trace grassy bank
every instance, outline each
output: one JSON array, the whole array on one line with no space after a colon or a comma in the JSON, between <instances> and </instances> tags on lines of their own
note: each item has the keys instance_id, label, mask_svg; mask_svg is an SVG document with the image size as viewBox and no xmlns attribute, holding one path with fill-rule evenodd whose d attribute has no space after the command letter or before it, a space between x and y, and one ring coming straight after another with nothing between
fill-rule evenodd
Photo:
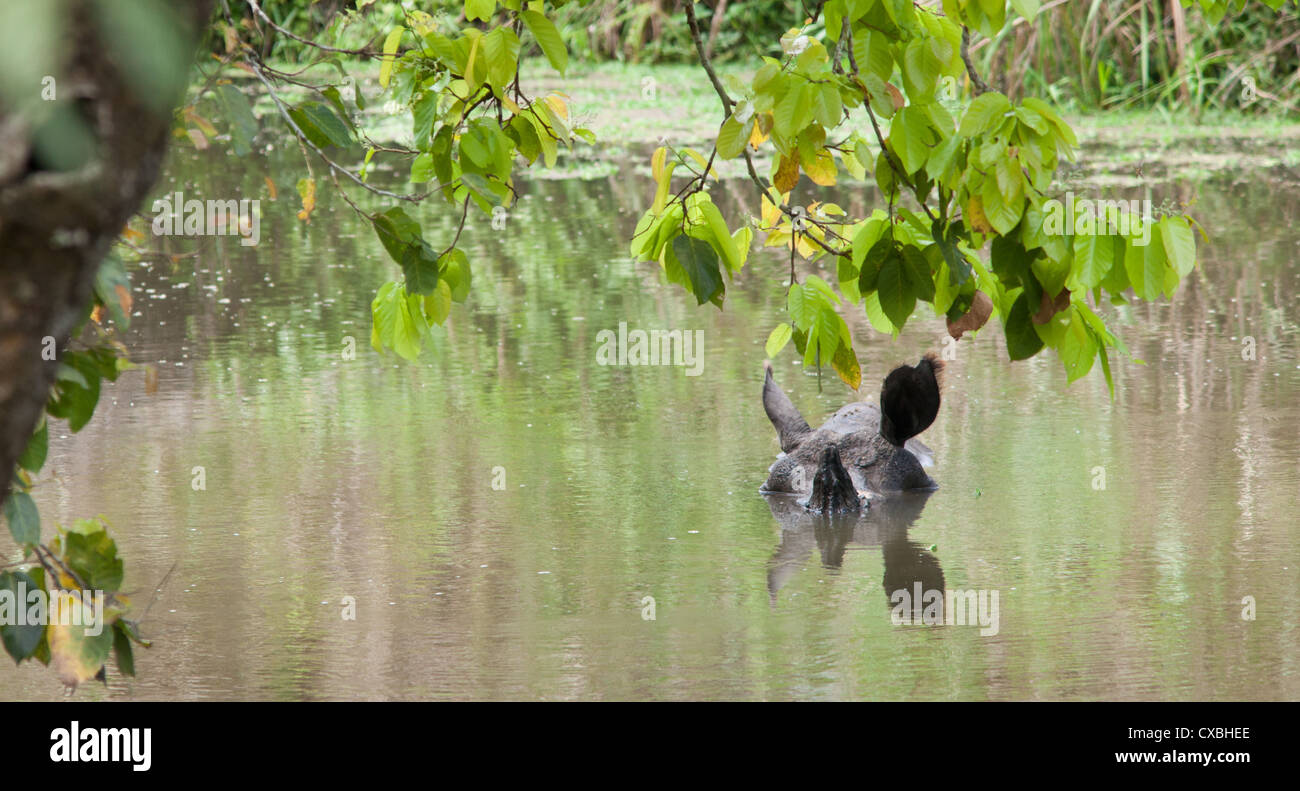
<instances>
[{"instance_id":1,"label":"grassy bank","mask_svg":"<svg viewBox=\"0 0 1300 791\"><path fill-rule=\"evenodd\" d=\"M675 147L692 147L707 153L723 115L716 95L700 67L680 64L573 63L565 76L534 60L521 78L526 94L537 97L552 91L568 96L574 124L591 129L598 136L595 146L582 145L573 156L562 158L558 172L532 174L545 177L594 175L623 165L648 166L648 152L665 140ZM1229 170L1268 170L1288 180L1300 180L1300 124L1279 115L1207 112L1194 119L1192 113L1155 109L1064 114L1077 132L1083 151L1078 164L1087 178L1115 183L1135 181L1167 171L1211 173ZM365 117L372 139L382 143L410 139L410 111L384 105L376 79L377 69L355 68L369 102ZM723 65L719 72L748 80L749 70ZM735 162L718 163L723 176L741 174ZM264 101L259 111L275 124L269 101Z\"/></svg>"}]
</instances>

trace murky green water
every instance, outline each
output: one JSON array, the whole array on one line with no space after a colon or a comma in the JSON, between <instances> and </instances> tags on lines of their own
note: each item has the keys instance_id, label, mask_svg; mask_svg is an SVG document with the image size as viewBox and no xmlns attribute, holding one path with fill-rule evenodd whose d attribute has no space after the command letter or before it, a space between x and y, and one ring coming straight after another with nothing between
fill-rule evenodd
<instances>
[{"instance_id":1,"label":"murky green water","mask_svg":"<svg viewBox=\"0 0 1300 791\"><path fill-rule=\"evenodd\" d=\"M936 494L875 511L858 525L820 525L768 503L757 491L778 448L759 401L764 338L781 315L783 263L756 255L729 290L725 311L695 307L679 287L661 287L656 266L629 264L625 244L651 191L641 176L531 183L502 231L477 218L464 236L476 270L473 295L416 365L381 358L369 349L369 299L396 272L368 227L329 194L309 225L294 220L293 168L274 169L282 199L263 203L262 245L247 249L224 239L149 241L167 251L199 255L135 271L137 317L126 339L135 359L159 367L160 390L148 396L139 370L107 389L93 423L77 436L53 432L49 479L37 491L45 523L103 512L115 528L140 605L175 563L143 626L156 647L137 656L139 678L80 688L77 697L162 699L713 698L995 699L1300 698L1300 356L1297 352L1300 187L1258 172L1204 183L1160 182L1122 197L1189 200L1215 242L1174 302L1108 311L1143 366L1117 362L1113 402L1099 373L1069 387L1054 355L1010 365L996 327L957 348L937 423L922 437L937 451ZM922 581L926 587L999 592L998 633L969 626L894 626L887 591ZM704 330L704 369L596 366L598 331L629 328ZM917 321L898 342L876 334L858 311L847 311L872 398L889 368L941 347L942 321ZM263 172L217 157L176 161L158 194L179 188L201 198L261 195ZM813 424L855 396L830 375L819 389L785 354L776 376ZM27 665L0 673L0 698L45 699L64 695L52 672ZM434 242L450 235L452 212L431 202L418 209ZM1243 337L1256 339L1256 360L1243 360ZM342 619L343 597L355 597L355 620ZM1242 619L1245 596L1256 600L1256 620ZM645 596L654 597L655 620L642 618ZM204 467L206 490L194 490L195 467ZM352 337L357 359L342 359Z\"/></svg>"}]
</instances>

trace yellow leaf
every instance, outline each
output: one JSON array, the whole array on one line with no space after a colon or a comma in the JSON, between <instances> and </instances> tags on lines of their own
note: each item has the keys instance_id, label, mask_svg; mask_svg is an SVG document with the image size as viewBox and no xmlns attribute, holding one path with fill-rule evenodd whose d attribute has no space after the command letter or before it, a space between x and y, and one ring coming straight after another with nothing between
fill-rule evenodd
<instances>
[{"instance_id":1,"label":"yellow leaf","mask_svg":"<svg viewBox=\"0 0 1300 791\"><path fill-rule=\"evenodd\" d=\"M413 31L419 36L423 36L437 28L434 20L428 13L413 10L406 12L407 20L411 23Z\"/></svg>"},{"instance_id":2,"label":"yellow leaf","mask_svg":"<svg viewBox=\"0 0 1300 791\"><path fill-rule=\"evenodd\" d=\"M265 177L265 182L267 186L270 200L277 200L278 192L276 185L269 177Z\"/></svg>"},{"instance_id":3,"label":"yellow leaf","mask_svg":"<svg viewBox=\"0 0 1300 791\"><path fill-rule=\"evenodd\" d=\"M133 303L133 298L128 289L124 286L119 284L115 286L115 293L118 299L122 311L125 316L130 316Z\"/></svg>"},{"instance_id":4,"label":"yellow leaf","mask_svg":"<svg viewBox=\"0 0 1300 791\"><path fill-rule=\"evenodd\" d=\"M656 149L652 156L652 176L656 183L661 182L667 153L667 148L661 146Z\"/></svg>"},{"instance_id":5,"label":"yellow leaf","mask_svg":"<svg viewBox=\"0 0 1300 791\"><path fill-rule=\"evenodd\" d=\"M837 348L832 361L832 367L845 383L856 391L861 387L861 370L859 362L853 349L842 341Z\"/></svg>"},{"instance_id":6,"label":"yellow leaf","mask_svg":"<svg viewBox=\"0 0 1300 791\"><path fill-rule=\"evenodd\" d=\"M833 157L827 149L823 148L817 152L815 160L811 163L804 163L804 171L813 182L820 186L832 186L836 184L837 170Z\"/></svg>"},{"instance_id":7,"label":"yellow leaf","mask_svg":"<svg viewBox=\"0 0 1300 791\"><path fill-rule=\"evenodd\" d=\"M546 104L562 119L567 121L569 116L567 105L557 92L545 97Z\"/></svg>"},{"instance_id":8,"label":"yellow leaf","mask_svg":"<svg viewBox=\"0 0 1300 791\"><path fill-rule=\"evenodd\" d=\"M752 128L748 144L757 150L768 138L773 125L773 118L772 113L763 113L756 116L756 122Z\"/></svg>"},{"instance_id":9,"label":"yellow leaf","mask_svg":"<svg viewBox=\"0 0 1300 791\"><path fill-rule=\"evenodd\" d=\"M777 172L773 178L773 185L782 193L789 193L798 182L799 174L799 162L783 155L780 160Z\"/></svg>"},{"instance_id":10,"label":"yellow leaf","mask_svg":"<svg viewBox=\"0 0 1300 791\"><path fill-rule=\"evenodd\" d=\"M397 26L386 38L383 48L384 56L382 60L379 78L380 88L386 88L390 79L395 55L405 29L403 26Z\"/></svg>"},{"instance_id":11,"label":"yellow leaf","mask_svg":"<svg viewBox=\"0 0 1300 791\"><path fill-rule=\"evenodd\" d=\"M51 665L59 679L70 687L94 678L103 666L113 645L113 630L101 622L99 634L89 635L86 624L93 619L93 602L83 602L78 591L57 590L50 593L47 634L51 657Z\"/></svg>"},{"instance_id":12,"label":"yellow leaf","mask_svg":"<svg viewBox=\"0 0 1300 791\"><path fill-rule=\"evenodd\" d=\"M186 108L184 115L187 120L195 125L205 134L209 137L216 137L218 133L215 127L202 116L195 112L192 106Z\"/></svg>"},{"instance_id":13,"label":"yellow leaf","mask_svg":"<svg viewBox=\"0 0 1300 791\"><path fill-rule=\"evenodd\" d=\"M773 202L770 194L765 193L762 197L761 214L762 228L774 228L780 220L782 215L779 204ZM788 193L780 196L780 203L786 203L788 199Z\"/></svg>"},{"instance_id":14,"label":"yellow leaf","mask_svg":"<svg viewBox=\"0 0 1300 791\"><path fill-rule=\"evenodd\" d=\"M316 183L314 179L300 179L298 183L298 191L302 200L302 210L297 213L297 218L305 222L309 222L310 215L314 209L316 204Z\"/></svg>"},{"instance_id":15,"label":"yellow leaf","mask_svg":"<svg viewBox=\"0 0 1300 791\"><path fill-rule=\"evenodd\" d=\"M982 200L979 195L971 195L966 208L966 220L968 225L974 230L981 233L991 233L993 230L983 209Z\"/></svg>"}]
</instances>

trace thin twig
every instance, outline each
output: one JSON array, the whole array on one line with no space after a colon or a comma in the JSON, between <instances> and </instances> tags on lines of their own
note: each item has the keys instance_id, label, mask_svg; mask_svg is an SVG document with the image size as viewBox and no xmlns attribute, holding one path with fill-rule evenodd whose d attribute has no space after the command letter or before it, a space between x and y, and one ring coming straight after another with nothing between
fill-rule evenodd
<instances>
[{"instance_id":1,"label":"thin twig","mask_svg":"<svg viewBox=\"0 0 1300 791\"><path fill-rule=\"evenodd\" d=\"M962 25L962 37L960 50L961 56L971 82L974 96L978 96L989 91L989 87L983 80L976 69L970 55L970 29Z\"/></svg>"}]
</instances>

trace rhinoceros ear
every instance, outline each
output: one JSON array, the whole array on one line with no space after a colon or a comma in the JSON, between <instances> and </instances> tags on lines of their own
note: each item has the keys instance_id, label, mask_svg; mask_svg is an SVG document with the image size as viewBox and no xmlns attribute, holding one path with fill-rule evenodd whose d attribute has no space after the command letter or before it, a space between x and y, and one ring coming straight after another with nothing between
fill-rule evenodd
<instances>
[{"instance_id":1,"label":"rhinoceros ear","mask_svg":"<svg viewBox=\"0 0 1300 791\"><path fill-rule=\"evenodd\" d=\"M881 390L881 406L882 414L880 434L893 445L902 447L907 440L921 433L933 423L940 405L940 375L943 369L943 362L931 354L926 356L915 366L898 366L886 377Z\"/></svg>"},{"instance_id":2,"label":"rhinoceros ear","mask_svg":"<svg viewBox=\"0 0 1300 791\"><path fill-rule=\"evenodd\" d=\"M766 413L777 432L782 451L789 453L795 450L811 431L810 426L794 406L787 396L774 381L770 362L764 362L766 372L762 395L763 405Z\"/></svg>"}]
</instances>

